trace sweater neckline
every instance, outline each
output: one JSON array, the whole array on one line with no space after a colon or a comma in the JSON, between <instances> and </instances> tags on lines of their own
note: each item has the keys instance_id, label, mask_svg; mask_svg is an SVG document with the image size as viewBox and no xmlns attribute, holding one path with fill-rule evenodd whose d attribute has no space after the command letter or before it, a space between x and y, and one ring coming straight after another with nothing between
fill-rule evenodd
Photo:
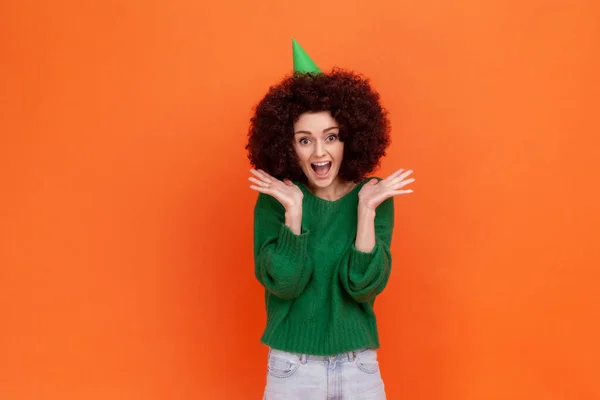
<instances>
[{"instance_id":1,"label":"sweater neckline","mask_svg":"<svg viewBox=\"0 0 600 400\"><path fill-rule=\"evenodd\" d=\"M298 184L305 195L306 195L314 200L323 204L333 205L340 203L345 199L350 197L357 191L362 187L367 180L363 180L355 185L353 188L339 198L335 200L330 200L324 199L315 195L304 183L300 182Z\"/></svg>"}]
</instances>

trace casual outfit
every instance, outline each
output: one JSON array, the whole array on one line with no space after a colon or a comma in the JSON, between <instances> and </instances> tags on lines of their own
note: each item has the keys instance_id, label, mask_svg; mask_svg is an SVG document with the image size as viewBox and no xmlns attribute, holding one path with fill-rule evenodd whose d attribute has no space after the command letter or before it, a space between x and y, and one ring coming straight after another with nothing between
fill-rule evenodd
<instances>
[{"instance_id":1,"label":"casual outfit","mask_svg":"<svg viewBox=\"0 0 600 400\"><path fill-rule=\"evenodd\" d=\"M376 296L384 290L391 272L390 245L394 222L393 197L385 201L376 209L375 225L376 245L370 253L361 252L354 247L357 228L358 192L367 181L363 181L340 199L331 201L316 197L303 184L297 183L304 193L302 227L300 235L294 234L285 224L285 210L277 200L269 195L259 194L255 208L254 252L256 277L264 287L267 321L261 342L270 347L265 398L269 400L292 399L384 399L385 395L377 361L376 350L380 346L373 307Z\"/></svg>"}]
</instances>

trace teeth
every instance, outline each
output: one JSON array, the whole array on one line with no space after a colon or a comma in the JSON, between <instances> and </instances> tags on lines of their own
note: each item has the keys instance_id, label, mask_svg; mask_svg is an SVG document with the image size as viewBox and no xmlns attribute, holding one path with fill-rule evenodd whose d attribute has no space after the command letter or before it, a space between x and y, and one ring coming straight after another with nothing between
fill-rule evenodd
<instances>
[{"instance_id":1,"label":"teeth","mask_svg":"<svg viewBox=\"0 0 600 400\"><path fill-rule=\"evenodd\" d=\"M313 165L318 166L325 166L329 164L329 162L321 162L319 163L313 163Z\"/></svg>"}]
</instances>

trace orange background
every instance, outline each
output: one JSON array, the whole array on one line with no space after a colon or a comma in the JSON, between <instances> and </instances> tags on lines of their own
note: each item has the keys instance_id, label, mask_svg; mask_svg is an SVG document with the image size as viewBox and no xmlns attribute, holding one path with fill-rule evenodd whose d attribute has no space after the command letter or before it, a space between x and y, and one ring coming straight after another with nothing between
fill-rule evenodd
<instances>
[{"instance_id":1,"label":"orange background","mask_svg":"<svg viewBox=\"0 0 600 400\"><path fill-rule=\"evenodd\" d=\"M380 360L390 400L600 399L599 191L597 184L599 141L599 6L595 0L533 1L374 1L345 0L289 2L119 1L4 1L0 5L0 322L0 399L260 399L266 372L266 348L258 343L265 321L262 291L252 274L252 216L255 194L248 189L248 167L244 148L251 109L268 87L291 70L291 39L293 35L324 70L338 65L370 75L392 116L393 144L378 176L404 166L415 169L414 195L397 199L397 227L393 241L394 271L388 287L377 303L382 345Z\"/></svg>"}]
</instances>

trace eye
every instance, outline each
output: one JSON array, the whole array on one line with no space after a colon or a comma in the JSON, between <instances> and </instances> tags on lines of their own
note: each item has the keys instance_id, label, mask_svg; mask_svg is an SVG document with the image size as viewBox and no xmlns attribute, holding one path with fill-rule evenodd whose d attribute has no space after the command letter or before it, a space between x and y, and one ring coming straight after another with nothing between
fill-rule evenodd
<instances>
[{"instance_id":1,"label":"eye","mask_svg":"<svg viewBox=\"0 0 600 400\"><path fill-rule=\"evenodd\" d=\"M308 138L304 137L299 140L299 144L306 145L310 143L310 140Z\"/></svg>"},{"instance_id":2,"label":"eye","mask_svg":"<svg viewBox=\"0 0 600 400\"><path fill-rule=\"evenodd\" d=\"M337 140L338 136L334 134L333 135L329 135L326 140L328 141L332 141Z\"/></svg>"}]
</instances>

